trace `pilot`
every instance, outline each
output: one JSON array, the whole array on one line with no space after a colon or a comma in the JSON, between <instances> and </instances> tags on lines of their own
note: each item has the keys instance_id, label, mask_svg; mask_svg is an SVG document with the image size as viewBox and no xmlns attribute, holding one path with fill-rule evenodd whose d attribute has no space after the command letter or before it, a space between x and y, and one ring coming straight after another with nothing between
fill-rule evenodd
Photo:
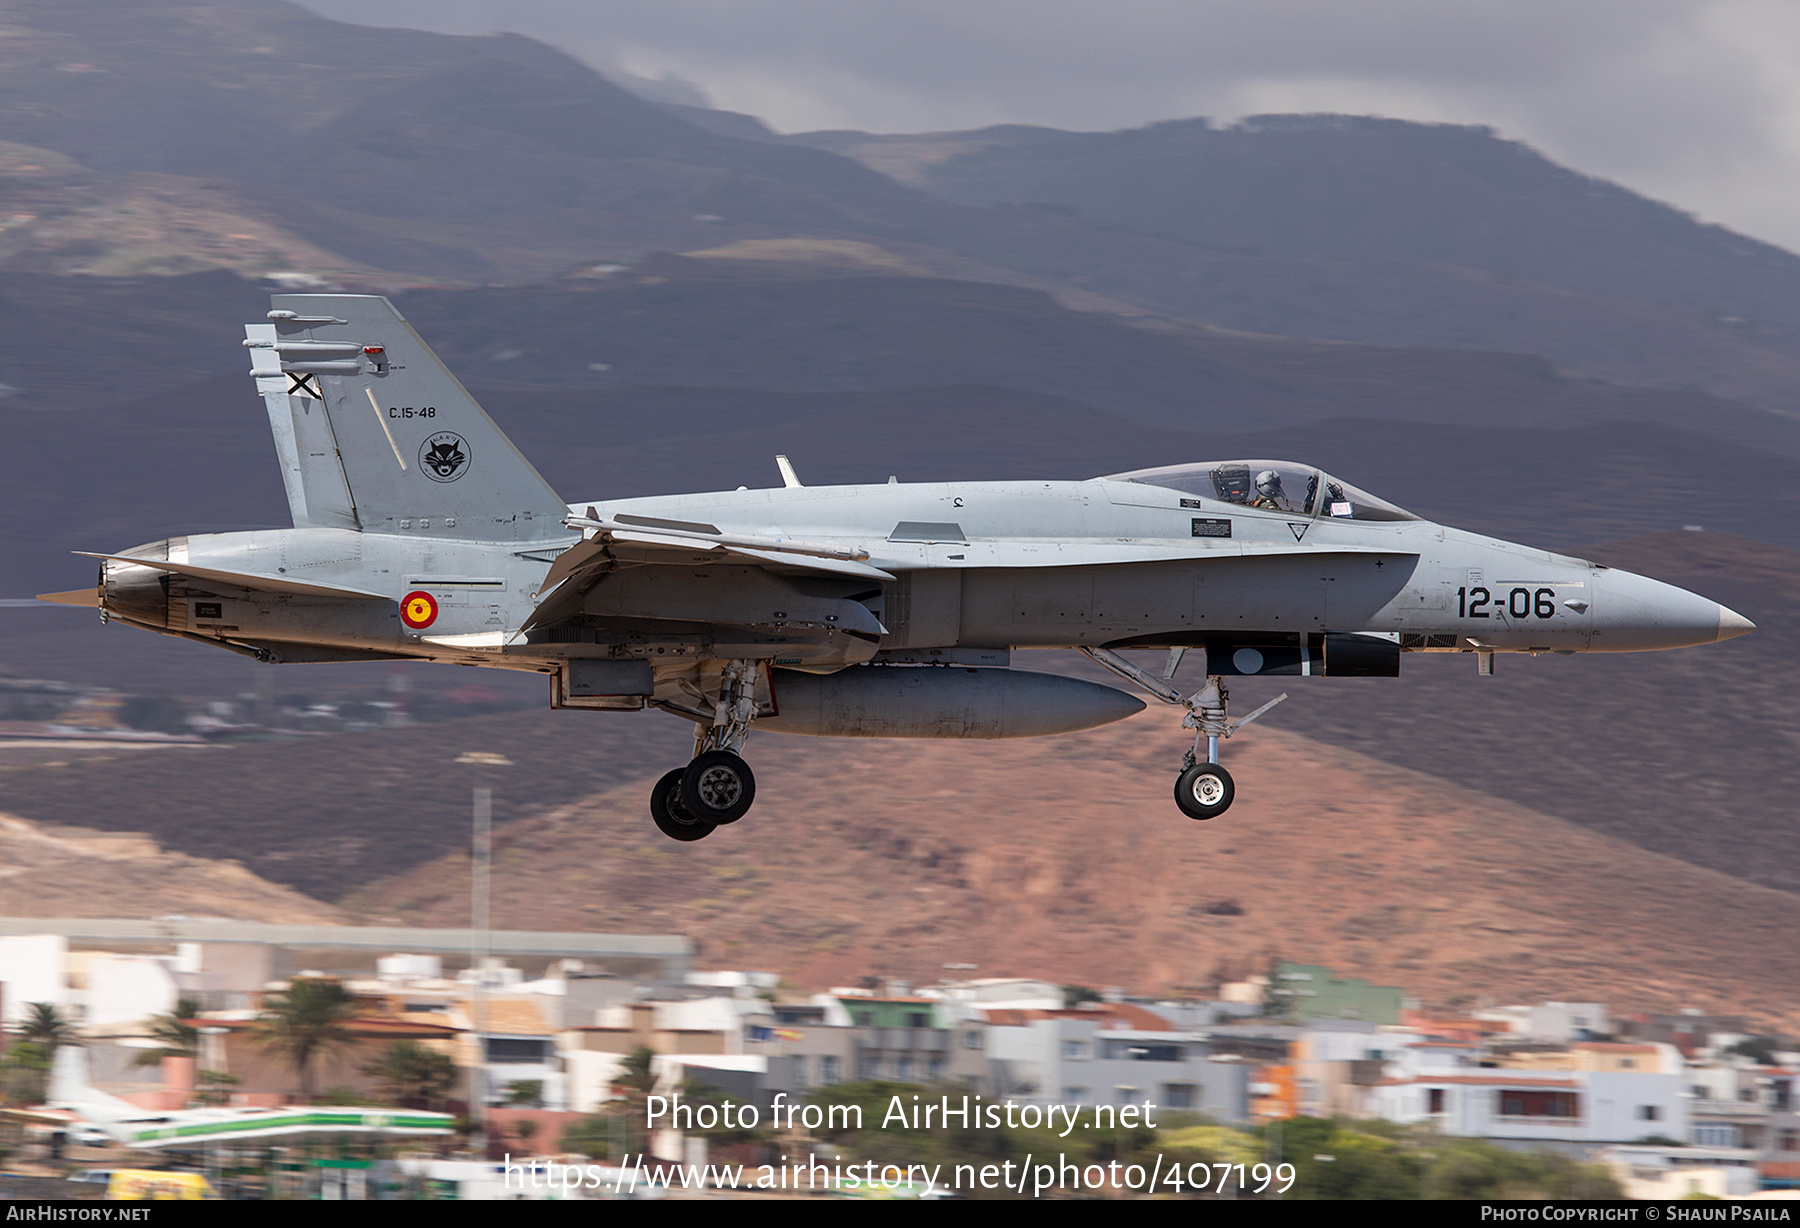
<instances>
[{"instance_id":1,"label":"pilot","mask_svg":"<svg viewBox=\"0 0 1800 1228\"><path fill-rule=\"evenodd\" d=\"M1271 510L1285 510L1285 496L1280 475L1277 471L1270 469L1259 472L1255 479L1255 488L1256 496L1251 503L1253 507Z\"/></svg>"}]
</instances>

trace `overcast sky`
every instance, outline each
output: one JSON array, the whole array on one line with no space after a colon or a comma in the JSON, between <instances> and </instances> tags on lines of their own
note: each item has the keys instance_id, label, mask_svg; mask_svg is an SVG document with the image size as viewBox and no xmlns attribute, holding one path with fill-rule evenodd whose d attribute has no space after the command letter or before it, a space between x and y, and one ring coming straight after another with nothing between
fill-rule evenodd
<instances>
[{"instance_id":1,"label":"overcast sky","mask_svg":"<svg viewBox=\"0 0 1800 1228\"><path fill-rule=\"evenodd\" d=\"M1800 3L1790 0L988 0L318 0L306 6L337 20L474 34L506 29L556 45L599 69L688 84L714 106L756 115L781 132L847 127L879 132L934 131L1012 122L1106 131L1201 114L1220 121L1265 112L1325 111L1490 125L1576 169L1610 179L1723 224L1800 252Z\"/></svg>"}]
</instances>

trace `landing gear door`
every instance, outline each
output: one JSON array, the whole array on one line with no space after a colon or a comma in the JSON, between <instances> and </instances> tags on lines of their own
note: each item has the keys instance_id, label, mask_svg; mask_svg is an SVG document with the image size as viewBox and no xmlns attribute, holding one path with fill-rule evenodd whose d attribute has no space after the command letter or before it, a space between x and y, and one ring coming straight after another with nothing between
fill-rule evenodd
<instances>
[{"instance_id":1,"label":"landing gear door","mask_svg":"<svg viewBox=\"0 0 1800 1228\"><path fill-rule=\"evenodd\" d=\"M648 660L575 658L566 661L552 676L552 707L609 710L641 710L653 689L653 670Z\"/></svg>"}]
</instances>

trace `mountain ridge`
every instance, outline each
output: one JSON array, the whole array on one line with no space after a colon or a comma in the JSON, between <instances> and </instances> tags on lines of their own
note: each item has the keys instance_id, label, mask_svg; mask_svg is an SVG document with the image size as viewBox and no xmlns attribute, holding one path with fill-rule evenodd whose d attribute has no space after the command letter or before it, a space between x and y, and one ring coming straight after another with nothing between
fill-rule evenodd
<instances>
[{"instance_id":1,"label":"mountain ridge","mask_svg":"<svg viewBox=\"0 0 1800 1228\"><path fill-rule=\"evenodd\" d=\"M0 239L0 268L176 271L225 263L246 272L295 271L385 285L535 281L585 264L634 263L648 254L795 238L869 243L937 267L985 268L1199 325L1316 340L1544 353L1558 365L1622 383L1703 389L1789 414L1800 411L1800 258L1716 228L1472 128L1347 117L1272 116L1223 130L1190 120L1101 135L1018 129L878 138L830 133L778 139L750 124L638 99L559 51L516 36L464 37L346 26L284 3L20 0L0 47L0 129L10 141L50 151L103 179L146 173L176 176L182 187L138 208L155 234L108 233L99 185L0 172L0 204L12 217ZM880 172L876 149L911 150L915 184ZM241 235L245 252L219 252L218 227Z\"/></svg>"}]
</instances>

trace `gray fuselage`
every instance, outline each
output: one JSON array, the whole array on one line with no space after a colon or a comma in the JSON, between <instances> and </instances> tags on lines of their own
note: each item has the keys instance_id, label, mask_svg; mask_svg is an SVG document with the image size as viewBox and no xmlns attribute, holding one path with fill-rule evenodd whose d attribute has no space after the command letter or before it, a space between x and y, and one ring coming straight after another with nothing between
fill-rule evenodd
<instances>
[{"instance_id":1,"label":"gray fuselage","mask_svg":"<svg viewBox=\"0 0 1800 1228\"><path fill-rule=\"evenodd\" d=\"M1375 633L1413 649L1516 652L1640 651L1709 643L1749 628L1744 620L1710 600L1631 573L1422 521L1356 521L1261 510L1137 482L962 483L760 489L571 504L571 512L712 525L723 533L834 544L865 551L889 582L806 572L782 576L715 549L615 544L616 569L594 585L583 605L593 633L585 638L520 636L556 552L577 541L489 543L449 536L434 525L411 533L312 528L189 536L138 548L130 555L370 591L386 601L263 592L114 564L106 606L114 614L155 629L268 646L284 661L343 659L376 654L550 671L570 656L656 656L658 649L779 661L795 636L746 634L783 623L786 603L856 600L880 619L878 643L836 635L836 645L810 645L804 667L827 670L887 652L948 648L1163 647L1327 633ZM414 591L429 593L438 606L429 627L407 627L397 603Z\"/></svg>"}]
</instances>

